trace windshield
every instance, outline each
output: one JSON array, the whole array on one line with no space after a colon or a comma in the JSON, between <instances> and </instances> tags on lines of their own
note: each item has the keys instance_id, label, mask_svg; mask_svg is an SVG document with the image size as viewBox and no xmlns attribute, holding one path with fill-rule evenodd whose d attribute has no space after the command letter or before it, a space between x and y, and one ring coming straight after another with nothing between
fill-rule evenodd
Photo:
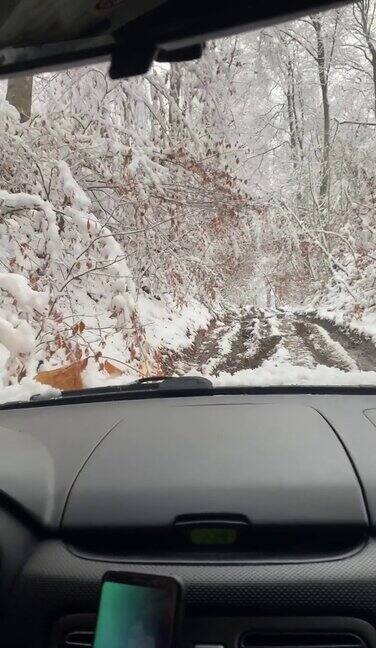
<instances>
[{"instance_id":1,"label":"windshield","mask_svg":"<svg viewBox=\"0 0 376 648\"><path fill-rule=\"evenodd\" d=\"M26 399L50 385L66 390L125 383L150 375L204 375L217 385L376 384L376 175L376 21L374 0L362 0L354 5L208 44L201 60L176 64L155 64L146 76L111 82L105 64L2 81L0 111L1 146L0 159L0 379L2 399Z\"/></svg>"}]
</instances>

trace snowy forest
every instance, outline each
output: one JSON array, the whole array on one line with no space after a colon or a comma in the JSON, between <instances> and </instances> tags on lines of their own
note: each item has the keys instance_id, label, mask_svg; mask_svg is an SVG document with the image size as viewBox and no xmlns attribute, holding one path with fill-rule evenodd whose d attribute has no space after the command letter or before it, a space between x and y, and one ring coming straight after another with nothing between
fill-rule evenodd
<instances>
[{"instance_id":1,"label":"snowy forest","mask_svg":"<svg viewBox=\"0 0 376 648\"><path fill-rule=\"evenodd\" d=\"M175 64L155 64L146 76L111 82L105 63L0 82L0 388L21 382L26 390L36 376L71 367L66 387L99 385L110 378L122 382L147 375L191 372L227 376L247 370L256 377L266 362L277 368L299 366L311 371L325 365L357 382L361 371L376 383L376 305L376 5L374 0L362 0L344 8L209 43L200 61ZM289 326L306 341L306 357L291 336ZM323 339L331 348L322 361ZM363 363L351 353L352 344ZM233 348L231 362L224 361Z\"/></svg>"}]
</instances>

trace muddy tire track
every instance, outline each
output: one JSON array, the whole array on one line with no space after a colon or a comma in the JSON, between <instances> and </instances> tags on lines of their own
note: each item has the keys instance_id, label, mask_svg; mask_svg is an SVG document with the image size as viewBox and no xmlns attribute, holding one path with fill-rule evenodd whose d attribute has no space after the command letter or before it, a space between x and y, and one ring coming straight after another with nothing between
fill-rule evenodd
<instances>
[{"instance_id":1,"label":"muddy tire track","mask_svg":"<svg viewBox=\"0 0 376 648\"><path fill-rule=\"evenodd\" d=\"M222 322L215 318L213 318L208 327L204 328L198 330L190 346L180 353L164 351L161 366L162 372L168 376L171 372L171 368L176 367L179 373L185 373L191 369L196 369L200 370L205 365L220 352L218 344L220 332L222 328L226 330L229 322L225 320Z\"/></svg>"},{"instance_id":2,"label":"muddy tire track","mask_svg":"<svg viewBox=\"0 0 376 648\"><path fill-rule=\"evenodd\" d=\"M198 331L192 345L181 354L174 364L179 366L179 372L184 373L193 369L207 373L211 364L210 373L217 375L221 372L235 373L240 370L257 368L267 359L272 357L281 339L280 335L271 335L270 326L265 316L250 312L239 316L240 325L239 329L232 341L230 352L225 355L221 355L220 348L221 337L233 326L237 319L229 316L222 321L213 321L208 329Z\"/></svg>"},{"instance_id":3,"label":"muddy tire track","mask_svg":"<svg viewBox=\"0 0 376 648\"><path fill-rule=\"evenodd\" d=\"M217 375L222 372L233 374L241 370L258 368L267 360L271 360L278 350L285 350L292 365L313 368L319 365L336 368L349 372L357 370L367 371L376 369L376 348L370 339L336 325L329 321L314 317L295 316L291 313L271 315L261 310L252 309L238 314L231 313L221 320L213 320L208 328L198 331L190 347L173 359L172 366L176 367L179 373L185 373L190 370L196 370L203 373ZM171 367L171 357L169 363Z\"/></svg>"},{"instance_id":4,"label":"muddy tire track","mask_svg":"<svg viewBox=\"0 0 376 648\"><path fill-rule=\"evenodd\" d=\"M376 348L371 339L347 328L339 326L328 320L312 317L308 317L305 321L320 325L334 341L338 342L353 359L361 371L374 371L376 367Z\"/></svg>"},{"instance_id":5,"label":"muddy tire track","mask_svg":"<svg viewBox=\"0 0 376 648\"><path fill-rule=\"evenodd\" d=\"M264 361L272 357L281 338L279 335L271 335L270 330L270 326L265 317L260 319L247 314L242 320L239 332L233 343L230 355L217 365L215 373L225 371L231 374L244 369L255 369L261 365ZM256 336L256 324L260 325L262 336L259 340ZM254 340L254 350L249 349Z\"/></svg>"},{"instance_id":6,"label":"muddy tire track","mask_svg":"<svg viewBox=\"0 0 376 648\"><path fill-rule=\"evenodd\" d=\"M295 330L300 337L304 346L308 349L316 363L322 365L329 367L335 367L347 371L351 371L351 365L342 358L330 346L326 344L324 339L320 339L318 330L314 331L312 323L301 320L295 321Z\"/></svg>"}]
</instances>

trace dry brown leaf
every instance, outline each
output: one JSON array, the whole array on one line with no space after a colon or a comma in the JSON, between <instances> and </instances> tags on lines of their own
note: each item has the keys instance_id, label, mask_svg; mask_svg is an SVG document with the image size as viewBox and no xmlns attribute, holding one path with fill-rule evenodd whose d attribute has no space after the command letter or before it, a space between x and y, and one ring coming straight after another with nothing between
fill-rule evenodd
<instances>
[{"instance_id":1,"label":"dry brown leaf","mask_svg":"<svg viewBox=\"0 0 376 648\"><path fill-rule=\"evenodd\" d=\"M104 367L105 371L110 375L113 376L119 376L123 374L123 372L117 367L107 360L105 360Z\"/></svg>"},{"instance_id":2,"label":"dry brown leaf","mask_svg":"<svg viewBox=\"0 0 376 648\"><path fill-rule=\"evenodd\" d=\"M86 368L88 360L84 359L73 363L65 367L60 367L54 370L38 372L35 379L42 384L46 384L61 390L76 390L84 388L81 372Z\"/></svg>"}]
</instances>

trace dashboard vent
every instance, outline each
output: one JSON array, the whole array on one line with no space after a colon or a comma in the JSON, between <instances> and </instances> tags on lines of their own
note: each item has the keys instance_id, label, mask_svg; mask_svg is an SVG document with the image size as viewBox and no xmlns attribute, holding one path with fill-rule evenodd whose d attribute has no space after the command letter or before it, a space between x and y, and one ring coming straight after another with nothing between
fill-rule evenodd
<instances>
[{"instance_id":1,"label":"dashboard vent","mask_svg":"<svg viewBox=\"0 0 376 648\"><path fill-rule=\"evenodd\" d=\"M369 642L365 642L359 635L349 631L340 632L328 631L292 630L258 631L254 630L245 632L241 635L239 643L235 641L235 635L231 645L236 645L240 648L369 648ZM77 621L68 628L62 629L57 645L60 648L93 648L94 638L95 615L87 615L90 619Z\"/></svg>"},{"instance_id":2,"label":"dashboard vent","mask_svg":"<svg viewBox=\"0 0 376 648\"><path fill-rule=\"evenodd\" d=\"M365 648L365 644L361 638L356 635L351 633L319 632L273 632L269 633L259 632L246 632L241 638L240 644L241 648Z\"/></svg>"},{"instance_id":3,"label":"dashboard vent","mask_svg":"<svg viewBox=\"0 0 376 648\"><path fill-rule=\"evenodd\" d=\"M94 641L94 630L80 630L76 629L68 632L65 636L62 646L64 648L92 648Z\"/></svg>"}]
</instances>

